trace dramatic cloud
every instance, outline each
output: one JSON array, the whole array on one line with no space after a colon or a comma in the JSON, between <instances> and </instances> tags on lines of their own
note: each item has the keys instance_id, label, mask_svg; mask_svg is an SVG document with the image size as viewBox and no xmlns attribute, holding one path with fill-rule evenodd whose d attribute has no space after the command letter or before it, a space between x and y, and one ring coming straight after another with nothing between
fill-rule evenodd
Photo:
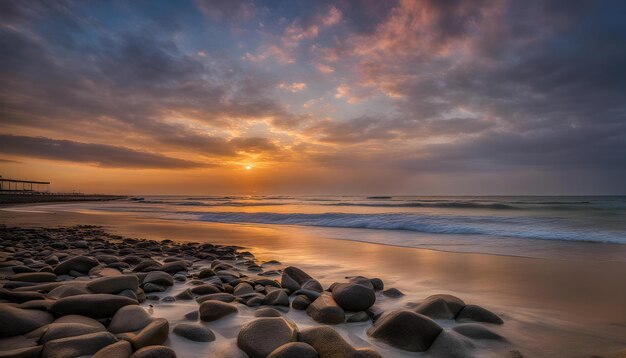
<instances>
[{"instance_id":1,"label":"dramatic cloud","mask_svg":"<svg viewBox=\"0 0 626 358\"><path fill-rule=\"evenodd\" d=\"M530 193L564 185L563 191L622 192L626 174L626 26L626 6L623 2L415 0L381 1L166 1L152 7L140 2L115 1L104 3L67 1L37 2L10 0L0 2L0 128L3 170L32 157L106 167L194 168L196 175L218 175L239 191L238 170L250 163L266 178L250 191L276 190L278 178L294 178L301 192L341 192L347 188L380 190L384 186L409 193L438 181L447 185L439 193L472 193L488 174L493 182L510 183L501 193ZM305 166L307 181L287 173L304 173ZM519 172L531 173L518 185Z\"/></svg>"},{"instance_id":2,"label":"dramatic cloud","mask_svg":"<svg viewBox=\"0 0 626 358\"><path fill-rule=\"evenodd\" d=\"M128 148L99 144L83 143L65 140L56 140L48 138L5 135L0 135L0 152L6 154L72 162L85 163L106 167L139 169L156 168L178 169L199 167L201 164L185 160L170 158L159 154L136 151Z\"/></svg>"}]
</instances>

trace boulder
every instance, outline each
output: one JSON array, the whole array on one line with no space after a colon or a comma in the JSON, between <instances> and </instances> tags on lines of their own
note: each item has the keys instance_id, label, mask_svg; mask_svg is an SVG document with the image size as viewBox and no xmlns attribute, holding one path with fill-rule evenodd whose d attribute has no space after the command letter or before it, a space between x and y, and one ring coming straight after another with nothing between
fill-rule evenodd
<instances>
[{"instance_id":1,"label":"boulder","mask_svg":"<svg viewBox=\"0 0 626 358\"><path fill-rule=\"evenodd\" d=\"M271 353L279 347L290 342L296 342L298 337L298 328L294 323L283 318L273 317L274 318L267 317L265 318L259 318L244 325L238 334L237 343L238 347L246 353L251 358L265 358Z\"/></svg>"},{"instance_id":2,"label":"boulder","mask_svg":"<svg viewBox=\"0 0 626 358\"><path fill-rule=\"evenodd\" d=\"M254 289L250 284L243 282L241 283L240 283L234 288L234 292L233 292L235 296L241 296L255 292L254 291Z\"/></svg>"},{"instance_id":3,"label":"boulder","mask_svg":"<svg viewBox=\"0 0 626 358\"><path fill-rule=\"evenodd\" d=\"M254 314L255 317L280 317L282 316L280 312L273 308L265 307L266 308L261 308L255 311Z\"/></svg>"},{"instance_id":4,"label":"boulder","mask_svg":"<svg viewBox=\"0 0 626 358\"><path fill-rule=\"evenodd\" d=\"M43 300L46 298L43 294L36 292L22 292L4 289L5 288L0 288L0 299L8 300L12 302L21 303L29 301L38 300Z\"/></svg>"},{"instance_id":5,"label":"boulder","mask_svg":"<svg viewBox=\"0 0 626 358\"><path fill-rule=\"evenodd\" d=\"M318 322L328 324L334 324L343 323L345 319L345 313L343 309L337 305L330 293L325 292L317 299L309 305L306 311L308 315Z\"/></svg>"},{"instance_id":6,"label":"boulder","mask_svg":"<svg viewBox=\"0 0 626 358\"><path fill-rule=\"evenodd\" d=\"M54 320L53 316L49 313L44 311L18 308L4 304L0 304L0 338L10 337L26 333L50 323Z\"/></svg>"},{"instance_id":7,"label":"boulder","mask_svg":"<svg viewBox=\"0 0 626 358\"><path fill-rule=\"evenodd\" d=\"M165 272L161 271L150 271L143 280L143 284L152 283L152 284L164 287L171 287L174 283L172 276Z\"/></svg>"},{"instance_id":8,"label":"boulder","mask_svg":"<svg viewBox=\"0 0 626 358\"><path fill-rule=\"evenodd\" d=\"M30 347L16 348L5 350L0 351L0 358L38 358L40 357L43 346L34 346Z\"/></svg>"},{"instance_id":9,"label":"boulder","mask_svg":"<svg viewBox=\"0 0 626 358\"><path fill-rule=\"evenodd\" d=\"M375 291L382 291L384 288L384 282L379 278L371 278L370 281Z\"/></svg>"},{"instance_id":10,"label":"boulder","mask_svg":"<svg viewBox=\"0 0 626 358\"><path fill-rule=\"evenodd\" d=\"M167 338L169 333L169 324L167 320L163 318L155 318L147 325L139 331L134 333L124 333L119 335L120 338L130 342L134 350L137 350L147 346L163 344Z\"/></svg>"},{"instance_id":11,"label":"boulder","mask_svg":"<svg viewBox=\"0 0 626 358\"><path fill-rule=\"evenodd\" d=\"M207 342L214 341L216 337L210 329L194 324L181 323L174 326L173 333L177 335L192 341L199 342Z\"/></svg>"},{"instance_id":12,"label":"boulder","mask_svg":"<svg viewBox=\"0 0 626 358\"><path fill-rule=\"evenodd\" d=\"M121 340L117 342L109 345L97 351L91 358L129 358L132 354L132 347L129 341Z\"/></svg>"},{"instance_id":13,"label":"boulder","mask_svg":"<svg viewBox=\"0 0 626 358\"><path fill-rule=\"evenodd\" d=\"M356 349L343 339L340 334L330 327L326 326L320 327L313 327L301 331L299 335L299 340L312 346L318 354L320 358L342 358L346 357L357 358L364 358L368 357L375 358L377 357L382 358L382 356L372 349L364 348Z\"/></svg>"},{"instance_id":14,"label":"boulder","mask_svg":"<svg viewBox=\"0 0 626 358\"><path fill-rule=\"evenodd\" d=\"M434 357L457 358L462 358L473 357L472 351L476 346L467 338L453 331L443 330L437 337L428 350L428 354Z\"/></svg>"},{"instance_id":15,"label":"boulder","mask_svg":"<svg viewBox=\"0 0 626 358\"><path fill-rule=\"evenodd\" d=\"M149 346L140 349L133 354L130 358L176 358L176 353L170 348L165 346L157 345Z\"/></svg>"},{"instance_id":16,"label":"boulder","mask_svg":"<svg viewBox=\"0 0 626 358\"><path fill-rule=\"evenodd\" d=\"M176 261L172 262L169 262L163 265L159 268L159 270L170 274L174 274L178 272L187 271L187 268L189 263L185 261Z\"/></svg>"},{"instance_id":17,"label":"boulder","mask_svg":"<svg viewBox=\"0 0 626 358\"><path fill-rule=\"evenodd\" d=\"M488 323L499 324L504 324L503 320L496 314L480 306L474 305L466 305L459 313L456 318L458 322L471 321L475 321Z\"/></svg>"},{"instance_id":18,"label":"boulder","mask_svg":"<svg viewBox=\"0 0 626 358\"><path fill-rule=\"evenodd\" d=\"M95 293L99 293L112 294L118 293L127 289L134 291L136 291L139 286L139 281L136 275L118 275L120 276L105 277L94 280L88 283L86 287L91 291Z\"/></svg>"},{"instance_id":19,"label":"boulder","mask_svg":"<svg viewBox=\"0 0 626 358\"><path fill-rule=\"evenodd\" d=\"M238 311L237 307L228 303L223 302L214 300L210 300L208 301L202 302L199 308L200 319L203 321L208 322L216 320L228 315L239 312Z\"/></svg>"},{"instance_id":20,"label":"boulder","mask_svg":"<svg viewBox=\"0 0 626 358\"><path fill-rule=\"evenodd\" d=\"M367 334L397 348L409 351L418 352L426 351L441 332L442 328L430 318L414 312L406 310L396 310L386 314L376 321L373 326L368 329Z\"/></svg>"},{"instance_id":21,"label":"boulder","mask_svg":"<svg viewBox=\"0 0 626 358\"><path fill-rule=\"evenodd\" d=\"M86 284L83 282L75 282L71 281L66 283L51 290L46 296L47 298L51 299L56 300L67 297L73 296L90 294L91 292L86 288Z\"/></svg>"},{"instance_id":22,"label":"boulder","mask_svg":"<svg viewBox=\"0 0 626 358\"><path fill-rule=\"evenodd\" d=\"M53 273L45 272L34 272L30 273L22 273L18 274L8 277L9 280L23 282L31 282L36 283L49 282L53 282L57 280L57 276Z\"/></svg>"},{"instance_id":23,"label":"boulder","mask_svg":"<svg viewBox=\"0 0 626 358\"><path fill-rule=\"evenodd\" d=\"M198 273L198 278L201 279L207 278L215 276L215 272L211 269L210 268L206 268L206 269L201 270L199 274Z\"/></svg>"},{"instance_id":24,"label":"boulder","mask_svg":"<svg viewBox=\"0 0 626 358\"><path fill-rule=\"evenodd\" d=\"M297 310L305 310L310 306L311 302L307 296L303 295L297 295L291 304L291 307Z\"/></svg>"},{"instance_id":25,"label":"boulder","mask_svg":"<svg viewBox=\"0 0 626 358\"><path fill-rule=\"evenodd\" d=\"M454 327L452 330L464 336L474 339L490 340L494 340L505 341L506 339L500 335L479 324L472 323L462 324Z\"/></svg>"},{"instance_id":26,"label":"boulder","mask_svg":"<svg viewBox=\"0 0 626 358\"><path fill-rule=\"evenodd\" d=\"M447 294L438 294L427 297L416 309L418 310L423 306L424 311L428 313L432 313L436 316L439 314L443 315L447 314L440 308L445 305L453 317L449 318L452 319L457 316L460 311L465 307L465 302L459 298L455 296Z\"/></svg>"},{"instance_id":27,"label":"boulder","mask_svg":"<svg viewBox=\"0 0 626 358\"><path fill-rule=\"evenodd\" d=\"M271 352L268 358L317 358L318 354L314 348L308 344L303 342L291 342L283 345L277 348Z\"/></svg>"},{"instance_id":28,"label":"boulder","mask_svg":"<svg viewBox=\"0 0 626 358\"><path fill-rule=\"evenodd\" d=\"M363 311L358 311L360 312L357 312L348 316L346 320L346 322L361 322L368 321L370 318L367 312Z\"/></svg>"},{"instance_id":29,"label":"boulder","mask_svg":"<svg viewBox=\"0 0 626 358\"><path fill-rule=\"evenodd\" d=\"M373 288L367 286L359 283L340 283L335 286L332 291L332 295L335 302L345 310L354 311L362 311L367 309L375 303L376 297Z\"/></svg>"},{"instance_id":30,"label":"boulder","mask_svg":"<svg viewBox=\"0 0 626 358\"><path fill-rule=\"evenodd\" d=\"M267 294L263 299L263 304L266 305L276 305L289 307L290 303L289 298L285 290L279 289L277 289Z\"/></svg>"},{"instance_id":31,"label":"boulder","mask_svg":"<svg viewBox=\"0 0 626 358\"><path fill-rule=\"evenodd\" d=\"M93 333L101 332L107 330L103 327L100 327L86 324L78 323L52 323L47 326L47 329L43 335L39 340L41 344L54 340L62 338L77 336Z\"/></svg>"},{"instance_id":32,"label":"boulder","mask_svg":"<svg viewBox=\"0 0 626 358\"><path fill-rule=\"evenodd\" d=\"M87 274L91 269L99 264L99 262L92 258L84 256L76 256L69 259L58 264L54 269L54 274L59 275L65 275L70 274L70 271L78 272L83 274Z\"/></svg>"},{"instance_id":33,"label":"boulder","mask_svg":"<svg viewBox=\"0 0 626 358\"><path fill-rule=\"evenodd\" d=\"M81 295L68 297L57 300L50 308L51 313L57 317L72 314L76 314L98 319L111 317L122 307L129 305L136 305L139 303L131 298L107 294L92 294L90 295Z\"/></svg>"},{"instance_id":34,"label":"boulder","mask_svg":"<svg viewBox=\"0 0 626 358\"><path fill-rule=\"evenodd\" d=\"M106 329L103 324L96 320L95 319L79 315L68 315L57 318L53 323L56 324L81 324L91 326L99 329L104 331Z\"/></svg>"},{"instance_id":35,"label":"boulder","mask_svg":"<svg viewBox=\"0 0 626 358\"><path fill-rule=\"evenodd\" d=\"M389 288L391 289L384 290L383 293L384 296L392 298L398 298L405 295L401 292L401 291L395 288Z\"/></svg>"},{"instance_id":36,"label":"boulder","mask_svg":"<svg viewBox=\"0 0 626 358\"><path fill-rule=\"evenodd\" d=\"M235 296L229 293L218 293L205 295L197 298L195 302L201 303L212 300L224 302L231 302L235 300Z\"/></svg>"},{"instance_id":37,"label":"boulder","mask_svg":"<svg viewBox=\"0 0 626 358\"><path fill-rule=\"evenodd\" d=\"M152 318L148 312L142 307L134 305L129 305L121 308L114 314L108 327L109 331L116 334L118 333L131 332L142 329L151 322Z\"/></svg>"},{"instance_id":38,"label":"boulder","mask_svg":"<svg viewBox=\"0 0 626 358\"><path fill-rule=\"evenodd\" d=\"M92 355L104 347L116 342L117 340L110 332L98 332L83 335L63 338L50 341L44 344L41 358L69 358Z\"/></svg>"},{"instance_id":39,"label":"boulder","mask_svg":"<svg viewBox=\"0 0 626 358\"><path fill-rule=\"evenodd\" d=\"M190 289L191 293L199 295L203 295L215 293L220 293L221 291L219 288L211 284L203 284L194 287Z\"/></svg>"}]
</instances>

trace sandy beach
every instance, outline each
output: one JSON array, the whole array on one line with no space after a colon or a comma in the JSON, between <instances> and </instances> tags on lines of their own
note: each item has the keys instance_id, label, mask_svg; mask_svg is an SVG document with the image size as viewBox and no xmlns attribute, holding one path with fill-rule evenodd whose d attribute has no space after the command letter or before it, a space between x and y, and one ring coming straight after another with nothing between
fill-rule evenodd
<instances>
[{"instance_id":1,"label":"sandy beach","mask_svg":"<svg viewBox=\"0 0 626 358\"><path fill-rule=\"evenodd\" d=\"M76 212L56 210L54 206L23 206L0 210L0 223L9 226L29 227L48 226L97 225L114 234L145 239L208 243L240 246L251 252L259 261L278 260L283 266L297 266L318 280L325 287L348 276L381 277L386 287L395 287L405 294L402 298L379 302L383 309L404 308L433 294L453 294L468 303L480 305L498 314L504 321L504 325L490 325L489 329L506 338L505 342L480 341L476 356L503 356L513 349L528 357L567 357L610 356L626 347L626 289L623 279L626 275L626 260L567 260L470 253L447 252L428 249L409 248L342 240L310 234L297 227L213 223L150 219L138 215L104 212ZM369 346L386 357L402 357L410 354L380 342L366 334L367 324L344 324L334 326L348 342L357 347ZM187 307L164 303L153 304L155 317L164 317L173 322L181 321ZM622 245L594 243L577 243L576 250L584 249L591 258L601 257L604 252L623 253ZM187 344L170 335L167 344L186 353L178 356L205 356L215 351L208 348L197 350L198 344ZM242 324L246 314L241 315L230 323L210 328L224 335L224 341L218 340L220 347L229 347L228 338L236 334L234 326ZM299 325L309 326L315 323L308 317L292 310L287 316ZM453 326L444 320L439 322L444 328ZM564 243L563 250L571 249Z\"/></svg>"}]
</instances>

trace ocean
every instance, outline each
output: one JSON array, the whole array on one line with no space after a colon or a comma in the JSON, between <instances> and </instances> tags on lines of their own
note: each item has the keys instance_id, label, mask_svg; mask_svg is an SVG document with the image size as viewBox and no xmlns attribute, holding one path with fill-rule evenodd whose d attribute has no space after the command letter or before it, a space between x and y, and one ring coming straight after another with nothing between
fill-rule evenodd
<instances>
[{"instance_id":1,"label":"ocean","mask_svg":"<svg viewBox=\"0 0 626 358\"><path fill-rule=\"evenodd\" d=\"M157 217L162 219L189 220L231 224L284 225L304 227L358 229L369 233L396 232L427 234L432 239L440 235L442 241L458 236L496 239L506 243L506 239L554 240L596 242L626 244L626 196L559 197L551 196L464 196L452 197L414 196L149 196L88 205L90 209L109 211L122 211ZM405 234L401 246L413 246ZM379 242L393 244L398 242ZM358 241L359 237L350 238Z\"/></svg>"}]
</instances>

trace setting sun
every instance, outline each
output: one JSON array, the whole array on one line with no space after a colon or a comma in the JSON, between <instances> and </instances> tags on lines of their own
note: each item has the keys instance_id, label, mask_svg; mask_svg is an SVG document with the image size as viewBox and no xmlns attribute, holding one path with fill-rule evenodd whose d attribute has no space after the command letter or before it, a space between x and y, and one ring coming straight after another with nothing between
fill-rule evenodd
<instances>
[{"instance_id":1,"label":"setting sun","mask_svg":"<svg viewBox=\"0 0 626 358\"><path fill-rule=\"evenodd\" d=\"M245 168L247 170L251 170L252 168L252 166L248 165L246 165Z\"/></svg>"}]
</instances>

